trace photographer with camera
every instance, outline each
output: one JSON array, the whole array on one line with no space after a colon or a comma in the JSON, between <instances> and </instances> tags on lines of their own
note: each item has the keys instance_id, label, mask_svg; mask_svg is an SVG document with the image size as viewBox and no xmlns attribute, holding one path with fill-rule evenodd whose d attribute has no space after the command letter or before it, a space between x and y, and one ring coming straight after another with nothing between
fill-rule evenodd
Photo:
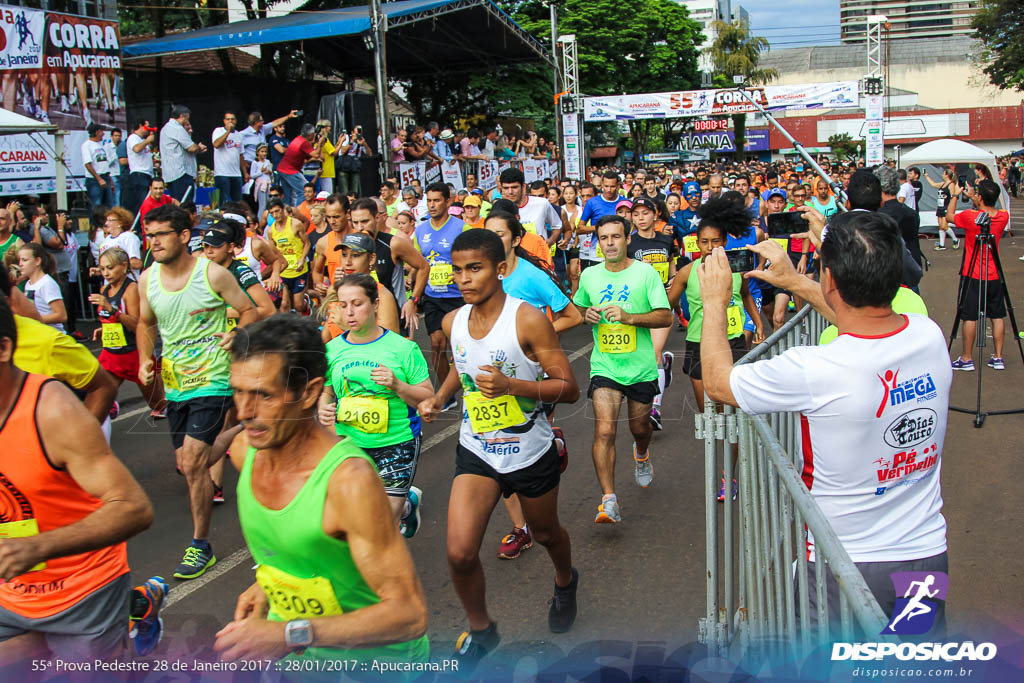
<instances>
[{"instance_id":1,"label":"photographer with camera","mask_svg":"<svg viewBox=\"0 0 1024 683\"><path fill-rule=\"evenodd\" d=\"M957 314L963 323L962 339L963 345L962 354L951 364L954 370L971 371L975 370L972 354L980 311L979 304L979 292L984 291L985 295L983 304L986 318L991 319L995 354L987 361L989 366L997 370L1005 369L1002 352L1004 343L1006 310L1004 292L993 257L982 249L981 240L991 236L996 255L998 255L998 244L1009 222L1009 212L994 208L1000 197L999 186L992 179L979 180L975 189L954 184L949 189L951 198L946 211L946 221L965 231L963 264L960 275L967 279ZM957 213L955 209L961 194L970 199L976 208Z\"/></svg>"},{"instance_id":2,"label":"photographer with camera","mask_svg":"<svg viewBox=\"0 0 1024 683\"><path fill-rule=\"evenodd\" d=\"M356 126L351 133L343 130L336 145L338 154L337 165L338 192L342 194L360 196L361 192L360 176L362 155L371 156L372 152L363 135L362 126Z\"/></svg>"},{"instance_id":3,"label":"photographer with camera","mask_svg":"<svg viewBox=\"0 0 1024 683\"><path fill-rule=\"evenodd\" d=\"M322 152L322 146L326 138L322 131L317 136L317 129L313 124L305 123L302 127L299 135L293 139L284 153L277 168L285 193L283 198L286 205L296 206L303 200L304 186L307 182L302 172L303 166L310 160L320 160Z\"/></svg>"}]
</instances>

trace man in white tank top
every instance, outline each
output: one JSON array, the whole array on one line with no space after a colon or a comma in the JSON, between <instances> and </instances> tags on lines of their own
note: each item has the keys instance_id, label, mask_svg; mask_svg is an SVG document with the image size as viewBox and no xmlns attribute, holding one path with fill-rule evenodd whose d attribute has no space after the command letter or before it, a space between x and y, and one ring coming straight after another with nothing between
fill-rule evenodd
<instances>
[{"instance_id":1,"label":"man in white tank top","mask_svg":"<svg viewBox=\"0 0 1024 683\"><path fill-rule=\"evenodd\" d=\"M549 627L552 632L567 632L575 620L578 573L572 565L569 535L558 519L557 509L560 474L557 450L541 403L574 403L581 395L567 358L547 317L534 307L504 293L500 281L506 268L503 242L493 233L479 228L460 233L451 249L454 281L467 304L445 316L441 325L450 342L455 364L437 394L419 405L419 414L430 423L460 389L464 391L460 437L456 455L456 470L449 501L447 553L453 584L467 614L469 629L458 638L455 655L460 661L460 673L470 672L479 660L496 647L500 639L486 606L484 572L478 555L484 532L499 497L517 494L534 539L546 548L555 567L555 590L549 613Z\"/></svg>"}]
</instances>

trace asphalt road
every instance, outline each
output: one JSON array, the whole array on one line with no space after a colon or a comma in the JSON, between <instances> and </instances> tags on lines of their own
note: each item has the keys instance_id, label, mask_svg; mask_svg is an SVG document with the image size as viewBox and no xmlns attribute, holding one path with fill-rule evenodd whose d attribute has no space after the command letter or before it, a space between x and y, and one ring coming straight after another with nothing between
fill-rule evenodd
<instances>
[{"instance_id":1,"label":"asphalt road","mask_svg":"<svg viewBox=\"0 0 1024 683\"><path fill-rule=\"evenodd\" d=\"M616 482L624 520L620 525L594 525L593 519L600 496L590 457L593 424L587 399L558 409L555 422L565 430L571 459L560 490L560 515L572 538L574 562L580 573L579 616L573 631L563 635L550 635L545 621L554 575L543 547L536 545L514 561L499 560L496 548L511 524L500 504L493 515L482 551L491 615L498 622L503 641L498 655L483 670L528 676L540 663L554 661L572 650L592 660L601 653L636 666L696 639L697 620L705 610L702 444L694 439L692 392L687 378L679 372L664 401L665 430L655 434L651 449L655 470L654 485L643 491L633 483L629 460L631 440L624 423L620 425ZM1020 594L1019 532L1024 520L1017 482L1024 462L1020 444L1023 415L992 416L977 430L970 415L951 412L943 460L942 477L948 532L951 577L948 610L951 632L1024 633ZM152 528L129 542L129 557L136 582L155 574L170 576L192 533L184 480L176 474L166 421L152 423L136 386L125 385L120 394L122 416L114 423L113 446L151 497L157 516ZM225 484L228 501L214 510L211 537L219 564L198 581L173 583L165 615L166 637L155 655L175 660L212 659L213 634L231 618L236 596L254 581L253 567L238 526L234 489L236 477L229 464ZM429 602L429 636L436 657L446 657L466 623L448 575L444 549L447 502L457 437L454 414L447 414L424 430L425 444L415 482L424 492L422 530L408 543ZM930 240L921 242L932 265L921 287L932 316L948 333L954 312L960 251L932 252ZM1024 409L1024 361L1009 333L1004 372L984 368L983 409ZM1024 283L1024 202L1014 206L1020 237L1003 239L1002 252L1012 300L1019 304ZM562 337L581 388L588 385L590 329L577 328ZM952 404L974 406L977 373L955 373ZM675 329L668 347L681 360L685 336Z\"/></svg>"}]
</instances>

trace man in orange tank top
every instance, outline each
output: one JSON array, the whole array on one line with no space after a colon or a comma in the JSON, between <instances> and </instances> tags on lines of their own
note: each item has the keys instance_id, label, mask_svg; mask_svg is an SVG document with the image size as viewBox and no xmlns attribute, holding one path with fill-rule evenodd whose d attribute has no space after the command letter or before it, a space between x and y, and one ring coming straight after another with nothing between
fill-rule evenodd
<instances>
[{"instance_id":1,"label":"man in orange tank top","mask_svg":"<svg viewBox=\"0 0 1024 683\"><path fill-rule=\"evenodd\" d=\"M123 654L128 635L131 590L125 540L150 526L154 514L145 493L109 447L95 418L67 387L50 378L24 372L12 364L18 330L6 298L0 297L0 536L0 647L21 652L31 633L41 637L54 657L70 660L106 659Z\"/></svg>"}]
</instances>

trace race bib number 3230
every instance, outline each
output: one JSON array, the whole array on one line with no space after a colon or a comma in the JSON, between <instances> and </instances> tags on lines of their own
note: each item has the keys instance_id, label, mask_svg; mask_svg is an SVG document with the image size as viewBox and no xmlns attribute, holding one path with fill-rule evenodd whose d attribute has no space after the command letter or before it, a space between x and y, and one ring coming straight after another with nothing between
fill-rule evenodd
<instances>
[{"instance_id":1,"label":"race bib number 3230","mask_svg":"<svg viewBox=\"0 0 1024 683\"><path fill-rule=\"evenodd\" d=\"M598 350L603 353L615 354L632 352L636 350L637 339L635 326L616 323L600 323L598 327Z\"/></svg>"}]
</instances>

